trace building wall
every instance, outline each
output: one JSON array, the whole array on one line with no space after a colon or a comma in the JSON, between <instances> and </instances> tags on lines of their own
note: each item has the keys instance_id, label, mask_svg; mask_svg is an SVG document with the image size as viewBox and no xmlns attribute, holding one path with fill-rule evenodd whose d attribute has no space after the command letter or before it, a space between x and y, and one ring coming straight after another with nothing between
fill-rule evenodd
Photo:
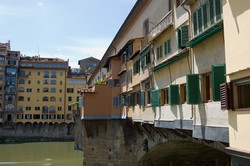
<instances>
[{"instance_id":1,"label":"building wall","mask_svg":"<svg viewBox=\"0 0 250 166\"><path fill-rule=\"evenodd\" d=\"M244 0L239 3L235 1L229 0L223 0L224 25L225 45L226 61L228 78L227 81L232 81L241 78L248 77L250 72L249 67L250 61L249 54L250 48L248 42L250 34L249 28L250 24L248 20L250 15L250 1ZM237 111L228 110L229 116L229 131L230 147L245 152L249 154L250 152L250 146L248 142L250 138L249 134L250 130L247 126L250 126L249 118L250 120L250 109L246 108L244 111L236 110Z\"/></svg>"}]
</instances>

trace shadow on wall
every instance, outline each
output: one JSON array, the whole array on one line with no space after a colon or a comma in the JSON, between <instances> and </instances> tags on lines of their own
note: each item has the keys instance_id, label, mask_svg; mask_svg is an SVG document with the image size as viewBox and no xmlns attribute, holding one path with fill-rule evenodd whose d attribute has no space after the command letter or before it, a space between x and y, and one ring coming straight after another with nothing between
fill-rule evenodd
<instances>
[{"instance_id":1,"label":"shadow on wall","mask_svg":"<svg viewBox=\"0 0 250 166\"><path fill-rule=\"evenodd\" d=\"M238 33L240 33L240 28L238 24L237 19L239 16L245 12L250 9L250 2L249 0L245 0L238 2L240 1L234 0L225 0L223 5L226 5L224 4L229 3L229 5L231 9L233 16L234 17L237 28ZM241 3L241 5L238 4Z\"/></svg>"}]
</instances>

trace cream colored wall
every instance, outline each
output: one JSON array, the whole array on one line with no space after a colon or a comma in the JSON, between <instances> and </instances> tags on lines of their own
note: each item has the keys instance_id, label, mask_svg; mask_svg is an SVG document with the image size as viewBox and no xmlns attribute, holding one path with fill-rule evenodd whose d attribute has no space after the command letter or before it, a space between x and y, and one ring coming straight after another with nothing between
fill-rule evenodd
<instances>
[{"instance_id":1,"label":"cream colored wall","mask_svg":"<svg viewBox=\"0 0 250 166\"><path fill-rule=\"evenodd\" d=\"M194 73L204 73L211 72L211 66L214 64L225 64L225 53L224 40L223 31L220 31L204 41L195 46L194 46L193 50L194 54ZM228 67L228 65L226 65L226 70Z\"/></svg>"},{"instance_id":2,"label":"cream colored wall","mask_svg":"<svg viewBox=\"0 0 250 166\"><path fill-rule=\"evenodd\" d=\"M250 22L248 21L250 16L250 1L248 0L241 0L240 3L238 1L228 0L224 0L223 6L224 24L225 41L226 51L226 55L227 73L230 74L230 73L249 68L250 60L249 54L250 50L249 43L250 32L249 28L250 26Z\"/></svg>"},{"instance_id":3,"label":"cream colored wall","mask_svg":"<svg viewBox=\"0 0 250 166\"><path fill-rule=\"evenodd\" d=\"M249 43L250 29L249 31L250 22L248 21L250 16L250 0L243 0L239 3L238 1L228 0L223 0L223 9L224 23L225 45L226 61L227 67L228 81L233 81L231 80L242 78L250 75L250 59L249 54L250 50ZM229 135L230 147L245 151L250 152L250 146L249 142L250 138L250 128L247 126L250 126L250 110L238 111L240 110L234 111L230 110L228 111L229 117Z\"/></svg>"},{"instance_id":4,"label":"cream colored wall","mask_svg":"<svg viewBox=\"0 0 250 166\"><path fill-rule=\"evenodd\" d=\"M250 124L250 120L249 122L250 116L250 110L248 111L229 111L229 135L230 147L250 152L250 146L249 142L250 138L249 132L250 134L250 127L249 129Z\"/></svg>"}]
</instances>

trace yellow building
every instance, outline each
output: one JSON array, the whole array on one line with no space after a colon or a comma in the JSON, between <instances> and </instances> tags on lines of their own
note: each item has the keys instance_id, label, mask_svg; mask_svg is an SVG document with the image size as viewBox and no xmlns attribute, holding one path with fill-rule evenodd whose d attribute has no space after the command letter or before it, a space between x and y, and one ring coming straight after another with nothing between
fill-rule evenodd
<instances>
[{"instance_id":1,"label":"yellow building","mask_svg":"<svg viewBox=\"0 0 250 166\"><path fill-rule=\"evenodd\" d=\"M56 123L54 122L60 123L64 122L69 123L73 121L72 114L72 110L77 108L68 105L77 102L78 98L76 92L78 88L83 88L85 83L85 78L81 75L74 74L68 70L68 62L57 58L22 57L20 63L18 78L18 88L17 107L17 111L16 122L23 122L21 123L29 122L33 123L34 122L41 123L39 122Z\"/></svg>"},{"instance_id":2,"label":"yellow building","mask_svg":"<svg viewBox=\"0 0 250 166\"><path fill-rule=\"evenodd\" d=\"M250 136L250 127L249 129L250 121L250 60L249 55L250 49L249 44L250 30L249 28L250 24L249 20L250 14L250 0L243 0L239 2L231 0L223 0L223 10L224 28L225 52L226 66L227 84L221 86L222 105L222 109L228 110L229 120L229 146L226 151L231 155L232 163L233 166L239 165L243 166L250 165L250 142L249 144Z\"/></svg>"}]
</instances>

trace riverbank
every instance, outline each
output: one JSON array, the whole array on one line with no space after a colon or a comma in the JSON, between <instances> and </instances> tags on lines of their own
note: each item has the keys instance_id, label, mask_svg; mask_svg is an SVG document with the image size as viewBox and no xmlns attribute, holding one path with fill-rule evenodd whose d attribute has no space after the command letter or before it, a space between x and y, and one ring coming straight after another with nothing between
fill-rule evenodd
<instances>
[{"instance_id":1,"label":"riverbank","mask_svg":"<svg viewBox=\"0 0 250 166\"><path fill-rule=\"evenodd\" d=\"M0 139L0 144L16 144L20 143L37 142L65 142L72 141L72 142L74 141L74 137L73 136L63 137L55 138L57 137L21 137L23 136L19 137L3 136L1 136Z\"/></svg>"}]
</instances>

